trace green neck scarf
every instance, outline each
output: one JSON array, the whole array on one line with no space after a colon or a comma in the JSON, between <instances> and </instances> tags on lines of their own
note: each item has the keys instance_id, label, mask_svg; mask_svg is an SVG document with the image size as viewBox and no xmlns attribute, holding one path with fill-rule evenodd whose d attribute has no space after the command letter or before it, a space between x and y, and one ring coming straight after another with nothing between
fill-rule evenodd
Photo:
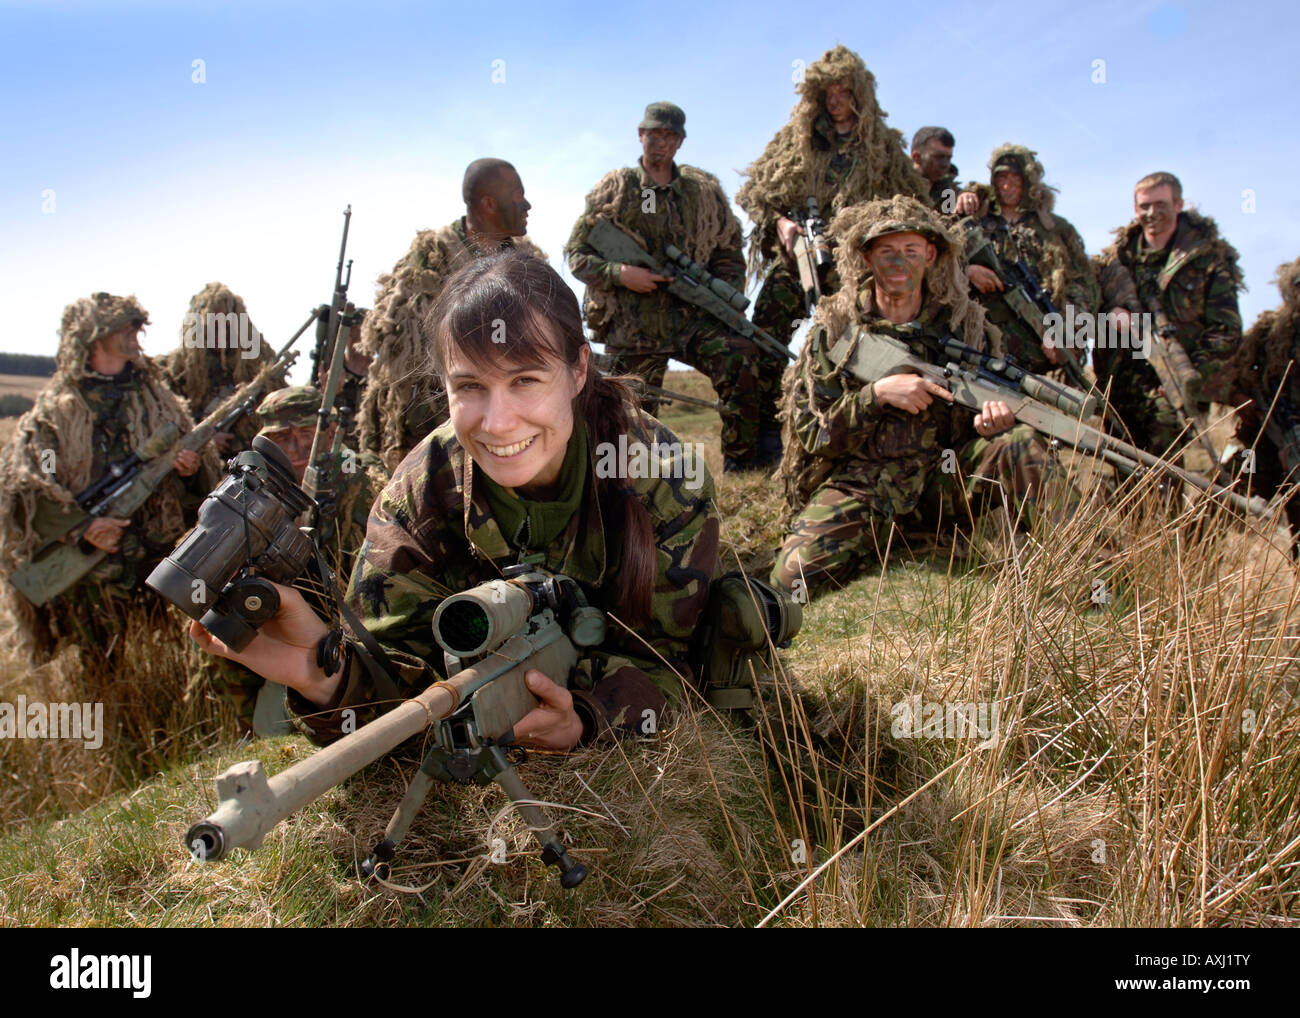
<instances>
[{"instance_id":1,"label":"green neck scarf","mask_svg":"<svg viewBox=\"0 0 1300 1018\"><path fill-rule=\"evenodd\" d=\"M588 442L584 422L575 419L574 429L567 448L559 479L559 493L555 501L538 501L521 497L497 484L482 470L481 475L488 504L506 540L514 547L524 551L542 549L553 543L565 530L580 506L584 493L588 462Z\"/></svg>"}]
</instances>

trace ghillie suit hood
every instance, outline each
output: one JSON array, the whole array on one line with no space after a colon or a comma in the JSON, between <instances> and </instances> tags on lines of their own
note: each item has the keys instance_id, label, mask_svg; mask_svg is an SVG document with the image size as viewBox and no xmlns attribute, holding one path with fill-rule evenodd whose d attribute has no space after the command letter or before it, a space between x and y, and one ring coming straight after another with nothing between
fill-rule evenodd
<instances>
[{"instance_id":1,"label":"ghillie suit hood","mask_svg":"<svg viewBox=\"0 0 1300 1018\"><path fill-rule=\"evenodd\" d=\"M807 197L814 195L827 222L847 206L900 194L927 200L930 186L905 152L902 133L886 125L886 115L877 102L875 79L859 55L839 44L809 66L797 88L799 99L787 124L778 131L761 156L744 171L746 181L737 194L737 202L755 223L749 255L751 277L772 259L777 218L806 208ZM846 180L838 187L825 181L835 150L814 144L815 125L825 114L825 94L830 85L839 83L848 86L858 119L849 137L854 160Z\"/></svg>"},{"instance_id":2,"label":"ghillie suit hood","mask_svg":"<svg viewBox=\"0 0 1300 1018\"><path fill-rule=\"evenodd\" d=\"M469 244L464 218L453 224L418 232L406 255L395 264L391 272L378 277L375 305L363 322L359 350L372 358L357 411L361 448L377 454L389 470L393 470L409 450L406 437L407 417L425 412L414 403L426 403L436 425L447 418L445 395L427 368L429 354L422 321L436 301L449 277L465 262L489 253ZM544 259L546 255L526 237L505 242ZM413 394L413 385L422 390Z\"/></svg>"},{"instance_id":3,"label":"ghillie suit hood","mask_svg":"<svg viewBox=\"0 0 1300 1018\"><path fill-rule=\"evenodd\" d=\"M41 498L66 506L75 506L75 495L92 483L94 412L83 394L83 381L97 376L87 363L93 343L131 322L148 323L148 316L135 297L118 297L101 292L68 305L63 312L56 372L33 406L18 422L11 440L0 453L0 577L8 574L17 563L27 561L40 541L34 525ZM138 397L122 403L138 452L161 426L173 422L184 434L195 426L186 405L165 385L157 365L142 355L132 368L139 383ZM182 505L177 497L160 489L142 508L156 530L173 530L179 536L185 529ZM18 623L21 637L29 636L36 621L33 608L5 582L0 597L12 620ZM210 445L201 455L202 482L215 486L221 468ZM30 654L32 644L22 639Z\"/></svg>"},{"instance_id":4,"label":"ghillie suit hood","mask_svg":"<svg viewBox=\"0 0 1300 1018\"><path fill-rule=\"evenodd\" d=\"M1043 247L1044 265L1040 282L1059 309L1072 302L1069 290L1072 277L1090 263L1081 238L1072 225L1054 212L1057 189L1044 183L1045 170L1034 151L1025 146L1005 142L993 151L988 164L990 172L988 185L978 184L971 188L980 200L979 208L972 218L978 221L991 214L1002 214L992 182L999 169L1009 169L1019 172L1024 183L1024 192L1019 208L1025 214L1035 216L1042 226L1059 244L1046 243Z\"/></svg>"},{"instance_id":5,"label":"ghillie suit hood","mask_svg":"<svg viewBox=\"0 0 1300 1018\"><path fill-rule=\"evenodd\" d=\"M1267 389L1262 395L1271 397L1273 391L1286 378L1288 387L1293 386L1300 371L1300 363L1290 363L1300 342L1300 257L1294 261L1278 266L1273 282L1277 284L1283 303L1278 309L1262 311L1257 320L1245 334L1237 366L1239 378L1248 378L1256 366L1262 369L1264 382ZM1263 405L1260 412L1266 412L1269 407Z\"/></svg>"},{"instance_id":6,"label":"ghillie suit hood","mask_svg":"<svg viewBox=\"0 0 1300 1018\"><path fill-rule=\"evenodd\" d=\"M844 284L834 295L819 302L812 329L824 328L832 344L848 327L874 311L874 282L861 252L870 239L892 232L913 231L927 236L939 249L935 262L926 272L924 281L926 306L936 303L949 308L951 333L971 347L1001 354L1001 332L985 321L984 307L969 297L969 287L961 255L963 239L959 228L948 226L939 214L916 199L900 195L855 206L840 212L829 226L830 235L836 242L836 267ZM802 405L812 406L813 361L810 355L814 336L811 332L796 360L785 370L781 411L784 451L779 473L785 482L787 522L805 505L830 468L826 459L808 454L795 432L794 423Z\"/></svg>"},{"instance_id":7,"label":"ghillie suit hood","mask_svg":"<svg viewBox=\"0 0 1300 1018\"><path fill-rule=\"evenodd\" d=\"M172 390L186 399L195 414L201 416L215 399L223 395L222 390L238 388L255 377L263 365L273 361L275 352L268 343L259 340L258 356L247 356L239 345L237 332L227 327L224 346L207 347L206 314L247 316L244 300L220 282L212 282L192 297L180 330L181 342L179 347L158 359L158 365ZM248 327L250 336L256 331L250 320Z\"/></svg>"}]
</instances>

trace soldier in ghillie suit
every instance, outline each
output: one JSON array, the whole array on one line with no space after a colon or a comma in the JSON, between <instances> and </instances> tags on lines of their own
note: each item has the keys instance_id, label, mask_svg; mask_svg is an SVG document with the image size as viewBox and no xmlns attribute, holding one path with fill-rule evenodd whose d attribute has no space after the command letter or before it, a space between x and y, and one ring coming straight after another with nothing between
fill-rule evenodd
<instances>
[{"instance_id":1,"label":"soldier in ghillie suit","mask_svg":"<svg viewBox=\"0 0 1300 1018\"><path fill-rule=\"evenodd\" d=\"M914 134L911 145L911 158L918 172L930 183L929 197L931 206L943 214L954 213L956 200L960 189L957 183L959 169L951 160L956 141L950 131L940 126L927 126L921 128Z\"/></svg>"},{"instance_id":2,"label":"soldier in ghillie suit","mask_svg":"<svg viewBox=\"0 0 1300 1018\"><path fill-rule=\"evenodd\" d=\"M472 262L452 279L430 319L433 364L450 385L450 420L427 437L400 466L376 504L349 597L368 629L395 661L401 674L398 696L413 696L439 677L444 662L432 638L431 617L446 596L501 576L505 568L523 561L576 580L591 604L611 613L607 639L585 657L567 690L535 668L526 678L540 704L513 727L520 744L562 750L613 731L636 735L648 709L661 718L666 705L683 699L683 678L690 679L689 644L717 571L720 534L711 476L681 469L693 453L658 422L638 410L628 389L593 369L576 298L546 262L511 251ZM295 592L285 590L273 636L264 631L237 659L291 688L289 704L316 741L328 742L342 735L343 708L358 725L388 707L353 647L326 667L317 651L328 629L306 611ZM638 471L603 473L595 466L603 451L623 440L666 450L651 478ZM195 623L190 631L205 649L230 657L228 650ZM497 318L505 322L504 344L491 340Z\"/></svg>"},{"instance_id":3,"label":"soldier in ghillie suit","mask_svg":"<svg viewBox=\"0 0 1300 1018\"><path fill-rule=\"evenodd\" d=\"M1070 223L1053 211L1056 190L1043 183L1044 170L1035 153L1024 146L1005 144L994 150L990 163L990 186L979 185L958 197L957 211L971 211L966 241L968 255L986 241L1003 266L1013 265L1022 258L1063 315L1072 304L1075 316L1090 315L1099 310L1100 294L1080 235ZM991 321L1002 331L1007 352L1029 371L1042 374L1065 363L1064 351L1048 342L1005 301L1005 282L984 265L970 264L966 271L977 297Z\"/></svg>"},{"instance_id":4,"label":"soldier in ghillie suit","mask_svg":"<svg viewBox=\"0 0 1300 1018\"><path fill-rule=\"evenodd\" d=\"M648 105L638 131L644 153L636 166L610 171L593 189L565 247L572 275L587 284L585 311L588 326L613 359L615 372L638 376L651 386L659 386L670 357L690 364L710 378L722 401L722 449L728 470L768 466L779 456L779 436L773 435L772 447L760 447L758 385L760 363L776 360L750 340L734 334L710 315L676 298L658 284L670 281L642 267L605 260L587 241L592 227L602 219L612 221L657 259L671 242L725 282L743 290L742 230L716 177L695 167L677 164L673 158L685 137L685 113L672 103L659 102ZM657 401L645 398L641 406L653 414Z\"/></svg>"},{"instance_id":5,"label":"soldier in ghillie suit","mask_svg":"<svg viewBox=\"0 0 1300 1018\"><path fill-rule=\"evenodd\" d=\"M194 427L184 403L164 384L158 366L142 354L137 336L149 316L134 298L98 293L68 305L63 312L56 373L30 410L19 420L14 436L0 458L0 524L3 528L2 573L8 573L50 538L66 507L75 508L75 495L106 474L110 466L143 449L149 438L165 424L175 424L183 434ZM97 518L82 532L74 530L64 538L109 552L80 582L40 607L32 606L5 581L2 585L23 648L36 664L52 656L64 640L81 645L86 666L94 660L109 668L116 642L134 613L152 617L159 627L168 626L164 603L144 586L144 580L193 520L198 504L219 476L217 458L209 445L202 455L184 449L175 453L174 468L133 519Z\"/></svg>"},{"instance_id":6,"label":"soldier in ghillie suit","mask_svg":"<svg viewBox=\"0 0 1300 1018\"><path fill-rule=\"evenodd\" d=\"M344 446L335 469L324 476L324 486L333 493L333 510L320 518L318 530L323 554L341 589L346 588L365 537L371 506L389 479L383 464L373 453L357 453ZM270 393L256 411L262 426L258 433L270 439L286 454L300 483L307 468L322 395L311 386L294 386ZM233 704L242 732L252 728L256 697L264 682L262 677L233 662L221 660L211 682L220 696ZM329 618L333 601L319 586L320 578L314 569L302 584L320 615ZM332 423L324 435L326 444L332 443L337 425Z\"/></svg>"},{"instance_id":7,"label":"soldier in ghillie suit","mask_svg":"<svg viewBox=\"0 0 1300 1018\"><path fill-rule=\"evenodd\" d=\"M360 352L372 359L362 392L358 414L361 448L377 454L391 471L420 440L446 418L446 396L422 369L427 359L427 346L421 330L421 321L440 294L446 280L465 262L506 248L518 247L544 259L544 254L525 237L529 205L518 173L507 161L489 158L476 160L467 167L461 188L467 214L446 227L419 231L406 255L395 264L391 273L379 276L375 304L362 327Z\"/></svg>"},{"instance_id":8,"label":"soldier in ghillie suit","mask_svg":"<svg viewBox=\"0 0 1300 1018\"><path fill-rule=\"evenodd\" d=\"M1045 443L1028 425L1017 425L1006 403L990 402L975 416L953 405L948 389L912 373L865 381L846 369L856 350L850 326L903 341L917 358L942 365L935 341L951 334L971 346L1001 354L998 330L986 323L983 309L969 298L960 260L961 238L919 201L901 196L846 209L832 223L842 290L819 306L807 343L786 375L783 408L786 453L782 465L788 516L795 517L772 571L772 581L797 592L848 580L883 553L892 521L905 531L920 526L931 534L960 525L988 502L1000 506L999 487L1015 500L1011 515L1032 520L1047 466Z\"/></svg>"},{"instance_id":9,"label":"soldier in ghillie suit","mask_svg":"<svg viewBox=\"0 0 1300 1018\"><path fill-rule=\"evenodd\" d=\"M925 199L931 187L904 152L902 133L887 126L875 93L875 80L859 55L839 44L807 67L797 90L799 98L788 123L779 130L763 152L745 171L746 181L737 194L737 201L756 226L749 240L748 263L751 277L766 276L754 305L753 322L789 345L797 320L805 317L804 293L792 253L799 226L791 217L807 211L808 197L815 197L826 222L844 208L874 199L903 194ZM769 362L760 381L764 430L778 428L774 416L780 393L780 366ZM822 287L824 297L834 293L840 284L832 267Z\"/></svg>"},{"instance_id":10,"label":"soldier in ghillie suit","mask_svg":"<svg viewBox=\"0 0 1300 1018\"><path fill-rule=\"evenodd\" d=\"M241 386L253 379L264 365L273 361L275 354L249 319L244 301L221 282L212 282L192 297L180 330L181 342L179 347L158 359L157 363L164 380L172 391L185 398L195 418L201 420ZM233 455L248 448L258 428L254 415L247 414L237 422L233 435L218 432L212 444L220 456ZM285 384L280 380L272 383L278 387Z\"/></svg>"},{"instance_id":11,"label":"soldier in ghillie suit","mask_svg":"<svg viewBox=\"0 0 1300 1018\"><path fill-rule=\"evenodd\" d=\"M1231 403L1236 381L1234 367L1243 332L1236 294L1244 287L1236 250L1220 236L1215 221L1183 207L1181 183L1172 174L1160 172L1141 179L1135 187L1135 220L1115 231L1116 241L1094 261L1103 292L1103 304L1132 336L1137 314L1166 315L1199 376L1188 391L1195 404L1186 408L1189 415L1207 413L1212 402ZM1174 410L1160 390L1160 380L1148 361L1114 345L1096 350L1094 364L1100 389L1110 385L1110 402L1127 427L1135 444L1161 455L1178 441L1183 429ZM1193 436L1183 433L1184 444Z\"/></svg>"},{"instance_id":12,"label":"soldier in ghillie suit","mask_svg":"<svg viewBox=\"0 0 1300 1018\"><path fill-rule=\"evenodd\" d=\"M1283 484L1300 484L1300 258L1278 267L1275 277L1283 302L1280 308L1264 311L1246 333L1235 362L1236 390L1230 401L1238 407L1252 400L1238 412L1237 442L1255 453L1245 464L1254 468L1247 479L1255 493L1271 497ZM1293 497L1287 503L1286 509L1294 540L1300 543L1300 499Z\"/></svg>"}]
</instances>

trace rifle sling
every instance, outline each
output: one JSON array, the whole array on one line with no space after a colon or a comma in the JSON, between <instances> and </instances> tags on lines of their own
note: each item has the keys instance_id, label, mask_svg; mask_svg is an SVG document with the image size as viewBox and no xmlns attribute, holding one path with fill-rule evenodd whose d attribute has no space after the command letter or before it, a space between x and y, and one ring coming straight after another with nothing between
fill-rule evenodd
<instances>
[{"instance_id":1,"label":"rifle sling","mask_svg":"<svg viewBox=\"0 0 1300 1018\"><path fill-rule=\"evenodd\" d=\"M353 646L374 681L376 690L380 697L387 700L406 700L400 692L398 670L392 659L368 631L342 598L337 603L346 626L357 641Z\"/></svg>"}]
</instances>

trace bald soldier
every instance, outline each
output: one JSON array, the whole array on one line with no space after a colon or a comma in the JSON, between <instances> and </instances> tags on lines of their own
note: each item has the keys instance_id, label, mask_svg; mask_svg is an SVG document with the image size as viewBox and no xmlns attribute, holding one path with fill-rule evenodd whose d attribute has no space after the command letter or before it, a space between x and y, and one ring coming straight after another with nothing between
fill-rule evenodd
<instances>
[{"instance_id":1,"label":"bald soldier","mask_svg":"<svg viewBox=\"0 0 1300 1018\"><path fill-rule=\"evenodd\" d=\"M1155 328L1167 318L1197 374L1188 387L1188 416L1207 415L1212 402L1235 403L1235 368L1243 335L1237 295L1244 286L1236 249L1222 237L1214 220L1184 207L1182 185L1172 173L1157 172L1138 181L1134 190L1134 220L1115 231L1115 241L1094 260L1106 308L1128 328L1144 314L1153 316ZM1100 388L1110 384L1110 400L1139 446L1160 455L1180 440L1190 442L1149 361L1113 344L1107 349L1097 349L1094 362Z\"/></svg>"},{"instance_id":2,"label":"bald soldier","mask_svg":"<svg viewBox=\"0 0 1300 1018\"><path fill-rule=\"evenodd\" d=\"M1032 520L1046 468L1046 444L1029 426L1017 425L1007 404L988 402L977 415L956 406L947 388L910 372L866 381L846 370L858 341L852 327L905 342L915 357L942 366L935 342L950 335L978 349L997 353L997 331L986 324L983 309L969 298L960 262L962 239L945 226L939 214L914 199L899 196L845 209L831 224L843 288L819 306L812 332L788 378L783 409L786 451L782 469L791 524L773 569L772 580L795 592L823 590L830 583L848 581L883 553L893 521L903 529L950 530L990 503L1000 507L999 487L1014 499L1011 512Z\"/></svg>"},{"instance_id":3,"label":"bald soldier","mask_svg":"<svg viewBox=\"0 0 1300 1018\"><path fill-rule=\"evenodd\" d=\"M389 273L379 277L375 304L361 328L360 353L371 360L361 394L358 416L361 448L378 455L390 472L414 446L447 417L445 396L432 373L421 371L428 351L421 333L421 322L452 273L465 262L509 247L517 247L544 259L545 255L525 237L529 208L521 179L513 166L502 159L487 158L474 161L466 169L461 190L467 214L445 227L419 231L406 254Z\"/></svg>"}]
</instances>

